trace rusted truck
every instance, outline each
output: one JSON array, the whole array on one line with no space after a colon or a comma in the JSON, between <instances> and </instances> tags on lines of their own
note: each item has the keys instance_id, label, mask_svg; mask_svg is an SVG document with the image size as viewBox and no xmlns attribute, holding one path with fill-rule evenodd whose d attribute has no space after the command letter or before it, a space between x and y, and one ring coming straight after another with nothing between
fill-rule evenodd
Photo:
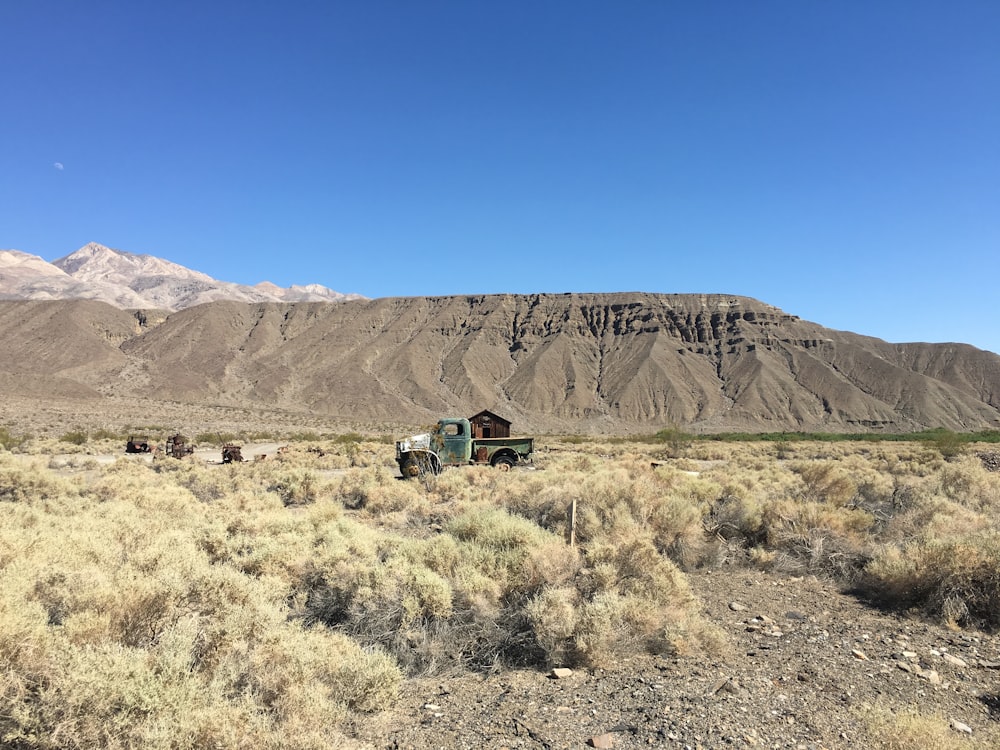
<instances>
[{"instance_id":1,"label":"rusted truck","mask_svg":"<svg viewBox=\"0 0 1000 750\"><path fill-rule=\"evenodd\" d=\"M396 442L396 460L403 478L410 478L427 474L439 474L445 467L467 465L490 465L505 472L515 466L532 461L533 447L533 437L478 437L473 434L470 420L463 418L446 418L438 421L433 431L409 437Z\"/></svg>"},{"instance_id":2,"label":"rusted truck","mask_svg":"<svg viewBox=\"0 0 1000 750\"><path fill-rule=\"evenodd\" d=\"M152 448L147 437L142 437L130 436L126 444L125 452L130 454L139 453L150 453Z\"/></svg>"},{"instance_id":3,"label":"rusted truck","mask_svg":"<svg viewBox=\"0 0 1000 750\"><path fill-rule=\"evenodd\" d=\"M165 455L180 459L194 453L194 447L183 434L176 434L171 436L166 440L165 447Z\"/></svg>"},{"instance_id":4,"label":"rusted truck","mask_svg":"<svg viewBox=\"0 0 1000 750\"><path fill-rule=\"evenodd\" d=\"M239 463L243 461L242 452L241 453L242 447L231 442L227 442L222 447L222 464Z\"/></svg>"}]
</instances>

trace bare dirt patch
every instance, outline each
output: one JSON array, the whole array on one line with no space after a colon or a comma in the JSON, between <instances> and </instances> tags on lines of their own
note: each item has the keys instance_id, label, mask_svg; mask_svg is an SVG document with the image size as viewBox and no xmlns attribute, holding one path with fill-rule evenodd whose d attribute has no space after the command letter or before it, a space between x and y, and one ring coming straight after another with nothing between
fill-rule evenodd
<instances>
[{"instance_id":1,"label":"bare dirt patch","mask_svg":"<svg viewBox=\"0 0 1000 750\"><path fill-rule=\"evenodd\" d=\"M578 748L586 746L708 748L854 748L886 746L870 722L883 715L902 716L915 710L938 719L959 741L965 738L981 747L996 747L1000 740L1000 640L989 634L955 631L908 617L878 612L831 583L813 577L791 578L762 572L726 570L691 574L690 580L703 603L705 614L724 631L732 647L727 657L709 661L703 655L639 655L608 669L576 670L562 680L540 671L505 671L493 675L407 680L394 711L354 727L357 738L383 748Z\"/></svg>"}]
</instances>

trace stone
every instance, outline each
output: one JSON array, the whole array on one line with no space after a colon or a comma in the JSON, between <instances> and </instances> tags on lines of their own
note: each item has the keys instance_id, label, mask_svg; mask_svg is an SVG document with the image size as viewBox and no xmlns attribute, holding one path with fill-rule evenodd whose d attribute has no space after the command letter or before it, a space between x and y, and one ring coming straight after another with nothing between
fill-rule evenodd
<instances>
[{"instance_id":1,"label":"stone","mask_svg":"<svg viewBox=\"0 0 1000 750\"><path fill-rule=\"evenodd\" d=\"M614 737L611 733L605 733L605 734L594 736L587 740L587 745L593 748L606 749L613 747Z\"/></svg>"},{"instance_id":2,"label":"stone","mask_svg":"<svg viewBox=\"0 0 1000 750\"><path fill-rule=\"evenodd\" d=\"M738 612L740 611L744 611L748 608L746 606L736 601L733 601L728 604L730 610Z\"/></svg>"},{"instance_id":3,"label":"stone","mask_svg":"<svg viewBox=\"0 0 1000 750\"><path fill-rule=\"evenodd\" d=\"M949 664L958 668L967 668L968 664L964 660L949 653L945 653L942 655L942 659Z\"/></svg>"},{"instance_id":4,"label":"stone","mask_svg":"<svg viewBox=\"0 0 1000 750\"><path fill-rule=\"evenodd\" d=\"M950 723L951 728L959 732L969 734L974 733L971 727L963 723L953 719Z\"/></svg>"},{"instance_id":5,"label":"stone","mask_svg":"<svg viewBox=\"0 0 1000 750\"><path fill-rule=\"evenodd\" d=\"M551 670L550 675L553 679L564 679L569 677L573 675L573 670L568 668L555 668Z\"/></svg>"},{"instance_id":6,"label":"stone","mask_svg":"<svg viewBox=\"0 0 1000 750\"><path fill-rule=\"evenodd\" d=\"M713 695L717 693L724 688L730 683L731 677L726 677L717 681L712 687L709 691L709 695Z\"/></svg>"}]
</instances>

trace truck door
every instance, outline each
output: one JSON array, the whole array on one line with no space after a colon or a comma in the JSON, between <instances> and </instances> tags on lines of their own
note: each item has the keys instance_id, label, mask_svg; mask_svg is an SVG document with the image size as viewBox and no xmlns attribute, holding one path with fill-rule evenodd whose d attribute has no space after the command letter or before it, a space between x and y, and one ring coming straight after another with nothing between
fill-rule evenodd
<instances>
[{"instance_id":1,"label":"truck door","mask_svg":"<svg viewBox=\"0 0 1000 750\"><path fill-rule=\"evenodd\" d=\"M470 437L465 426L468 423L458 422L446 422L441 425L441 448L438 454L443 464L458 464L467 463L470 458Z\"/></svg>"}]
</instances>

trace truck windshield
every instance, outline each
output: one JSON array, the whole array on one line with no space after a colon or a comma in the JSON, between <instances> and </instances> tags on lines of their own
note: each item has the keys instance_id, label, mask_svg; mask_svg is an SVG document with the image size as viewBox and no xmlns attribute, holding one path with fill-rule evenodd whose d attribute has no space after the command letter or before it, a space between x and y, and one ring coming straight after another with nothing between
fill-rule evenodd
<instances>
[{"instance_id":1,"label":"truck windshield","mask_svg":"<svg viewBox=\"0 0 1000 750\"><path fill-rule=\"evenodd\" d=\"M447 436L457 436L463 434L462 424L458 423L450 423L443 425L443 434Z\"/></svg>"}]
</instances>

